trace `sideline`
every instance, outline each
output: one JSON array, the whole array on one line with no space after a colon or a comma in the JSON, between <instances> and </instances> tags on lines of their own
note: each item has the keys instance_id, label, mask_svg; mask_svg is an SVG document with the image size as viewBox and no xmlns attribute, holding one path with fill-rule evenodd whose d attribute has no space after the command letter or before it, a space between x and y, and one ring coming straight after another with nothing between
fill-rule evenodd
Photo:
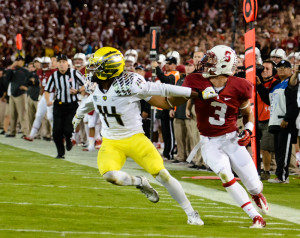
<instances>
[{"instance_id":1,"label":"sideline","mask_svg":"<svg viewBox=\"0 0 300 238\"><path fill-rule=\"evenodd\" d=\"M21 136L19 135L15 138L5 138L4 136L0 136L0 143L5 144L19 148L40 153L48 156L55 157L56 155L56 150L54 142L48 142L40 140L36 140L33 142L29 142L19 138ZM186 193L192 195L227 204L237 206L227 192L220 191L215 189L208 188L204 186L198 185L183 181L180 181ZM74 163L83 165L95 168L97 168L97 151L93 152L83 152L81 147L75 146L72 150L66 153L66 160ZM278 204L269 203L269 210L268 216L288 221L293 223L300 224L300 210L284 206L276 205ZM143 171L136 169L140 169L139 165L138 165L131 160L127 160L123 170L131 174L138 174L145 175L151 182L161 186L161 184L159 183L147 173ZM166 168L170 170L190 170L185 167L172 164L168 163L165 163Z\"/></svg>"}]
</instances>

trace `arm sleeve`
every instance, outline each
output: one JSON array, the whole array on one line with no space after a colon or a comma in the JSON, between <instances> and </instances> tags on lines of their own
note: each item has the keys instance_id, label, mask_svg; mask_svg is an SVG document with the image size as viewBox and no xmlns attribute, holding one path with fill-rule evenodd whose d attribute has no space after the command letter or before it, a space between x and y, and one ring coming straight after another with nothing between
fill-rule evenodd
<instances>
[{"instance_id":1,"label":"arm sleeve","mask_svg":"<svg viewBox=\"0 0 300 238\"><path fill-rule=\"evenodd\" d=\"M159 66L157 67L156 68L156 72L157 76L163 84L164 83L170 84L174 85L175 83L175 76L171 74L171 75L168 76L164 75L164 74L160 68Z\"/></svg>"},{"instance_id":2,"label":"arm sleeve","mask_svg":"<svg viewBox=\"0 0 300 238\"><path fill-rule=\"evenodd\" d=\"M92 99L92 95L94 94L91 94L84 103L81 103L78 108L76 112L77 116L83 118L85 114L91 112L93 109L94 111L94 105Z\"/></svg>"},{"instance_id":3,"label":"arm sleeve","mask_svg":"<svg viewBox=\"0 0 300 238\"><path fill-rule=\"evenodd\" d=\"M140 87L134 87L136 88L132 92L136 91L137 96L142 99L144 99L150 96L161 96L168 97L166 96L185 97L190 97L191 93L191 88L178 86L168 84L148 82L144 81L145 82L140 83Z\"/></svg>"},{"instance_id":4,"label":"arm sleeve","mask_svg":"<svg viewBox=\"0 0 300 238\"><path fill-rule=\"evenodd\" d=\"M263 102L267 104L268 105L270 105L269 92L269 90L264 87L263 84L259 84L258 86L257 84L257 89L258 93L260 96Z\"/></svg>"}]
</instances>

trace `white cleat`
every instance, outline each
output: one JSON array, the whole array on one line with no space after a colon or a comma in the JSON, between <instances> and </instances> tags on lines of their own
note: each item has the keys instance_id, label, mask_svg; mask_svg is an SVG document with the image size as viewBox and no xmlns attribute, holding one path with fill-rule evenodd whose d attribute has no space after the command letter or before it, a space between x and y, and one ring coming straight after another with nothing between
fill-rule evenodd
<instances>
[{"instance_id":1,"label":"white cleat","mask_svg":"<svg viewBox=\"0 0 300 238\"><path fill-rule=\"evenodd\" d=\"M200 217L199 213L197 212L199 211L194 211L192 215L188 216L188 219L187 224L194 225L204 225L204 223Z\"/></svg>"},{"instance_id":2,"label":"white cleat","mask_svg":"<svg viewBox=\"0 0 300 238\"><path fill-rule=\"evenodd\" d=\"M139 177L141 180L141 184L135 187L138 189L146 196L148 200L154 203L157 203L159 200L159 196L157 191L151 186L146 177L142 176L136 176Z\"/></svg>"},{"instance_id":3,"label":"white cleat","mask_svg":"<svg viewBox=\"0 0 300 238\"><path fill-rule=\"evenodd\" d=\"M255 216L253 219L253 224L249 227L252 228L258 228L258 229L262 228L266 226L266 222L264 220L261 216Z\"/></svg>"},{"instance_id":4,"label":"white cleat","mask_svg":"<svg viewBox=\"0 0 300 238\"><path fill-rule=\"evenodd\" d=\"M256 205L263 214L267 214L269 210L267 201L263 194L261 193L260 193L256 195L251 195L253 200L254 201Z\"/></svg>"}]
</instances>

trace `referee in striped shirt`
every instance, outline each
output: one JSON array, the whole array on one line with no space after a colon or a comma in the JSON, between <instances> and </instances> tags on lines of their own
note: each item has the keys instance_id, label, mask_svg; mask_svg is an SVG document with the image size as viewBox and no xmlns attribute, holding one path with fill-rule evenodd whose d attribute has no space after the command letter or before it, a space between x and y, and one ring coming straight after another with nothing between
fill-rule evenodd
<instances>
[{"instance_id":1,"label":"referee in striped shirt","mask_svg":"<svg viewBox=\"0 0 300 238\"><path fill-rule=\"evenodd\" d=\"M45 88L45 98L48 106L54 104L53 111L53 139L55 143L57 150L58 154L56 158L60 159L64 159L65 151L64 142L64 138L66 142L66 150L69 151L72 149L72 145L71 138L73 130L72 120L75 114L78 107L78 98L77 94L84 90L84 79L81 73L74 69L69 68L67 60L68 60L67 56L63 55L59 55L57 58L58 64L58 70L51 75L49 79ZM52 91L55 90L55 94L54 103L50 101L50 92L54 92Z\"/></svg>"}]
</instances>

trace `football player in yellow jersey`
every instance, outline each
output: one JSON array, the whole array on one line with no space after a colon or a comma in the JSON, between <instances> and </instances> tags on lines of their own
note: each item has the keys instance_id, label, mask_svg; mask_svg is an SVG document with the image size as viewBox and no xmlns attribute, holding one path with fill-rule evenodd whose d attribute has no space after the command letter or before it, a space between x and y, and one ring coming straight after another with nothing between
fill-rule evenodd
<instances>
[{"instance_id":1,"label":"football player in yellow jersey","mask_svg":"<svg viewBox=\"0 0 300 238\"><path fill-rule=\"evenodd\" d=\"M126 186L136 186L151 202L155 203L159 201L159 195L144 176L133 176L121 170L128 156L131 158L149 173L167 189L170 194L180 205L187 215L188 219L187 223L194 225L202 225L204 224L199 215L192 207L190 202L186 196L180 183L173 177L169 173L164 166L162 158L152 143L144 134L140 112L140 100L143 99L154 105L158 101L165 100L164 103L168 109L172 106L168 101L167 96L192 97L197 97L198 93L193 91L189 88L157 83L147 82L141 75L131 72L125 72L124 69L125 62L122 53L116 49L111 47L103 47L96 51L90 59L87 68L87 82L86 89L92 92L84 104L80 105L73 120L73 125L75 129L84 115L84 114L94 109L99 113L102 125L101 133L103 137L103 142L98 154L98 167L101 175L109 182L117 185Z\"/></svg>"}]
</instances>

